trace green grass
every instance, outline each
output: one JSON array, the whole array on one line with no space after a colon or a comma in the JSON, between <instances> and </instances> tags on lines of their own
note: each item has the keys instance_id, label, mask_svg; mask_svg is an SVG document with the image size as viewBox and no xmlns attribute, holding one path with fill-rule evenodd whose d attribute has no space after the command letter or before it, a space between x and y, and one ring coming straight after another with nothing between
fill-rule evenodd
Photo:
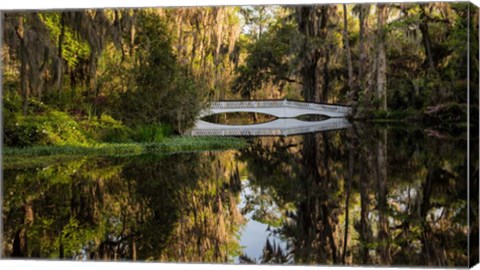
<instances>
[{"instance_id":1,"label":"green grass","mask_svg":"<svg viewBox=\"0 0 480 270\"><path fill-rule=\"evenodd\" d=\"M227 137L169 137L160 142L140 143L105 143L88 146L36 146L20 148L16 147L5 147L3 150L4 159L24 157L55 156L95 155L96 156L132 156L146 154L157 154L177 152L203 151L214 150L236 149L244 147L248 144L244 139Z\"/></svg>"}]
</instances>

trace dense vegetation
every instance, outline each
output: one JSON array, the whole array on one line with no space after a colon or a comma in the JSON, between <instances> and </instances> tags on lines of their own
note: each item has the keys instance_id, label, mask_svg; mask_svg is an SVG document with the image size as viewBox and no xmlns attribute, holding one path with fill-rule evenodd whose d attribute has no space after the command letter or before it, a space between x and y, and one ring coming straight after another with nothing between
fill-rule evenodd
<instances>
[{"instance_id":1,"label":"dense vegetation","mask_svg":"<svg viewBox=\"0 0 480 270\"><path fill-rule=\"evenodd\" d=\"M409 4L373 4L305 6L285 8L272 8L256 7L249 14L258 20L250 20L253 29L263 29L246 34L248 53L244 62L237 70L238 74L232 89L245 97L298 97L317 102L337 102L350 104L358 109L355 117L407 117L422 119L439 118L446 121L465 121L467 97L467 60L471 60L471 98L478 101L478 54L478 42L466 43L468 31L472 37L478 37L478 10L466 3L433 3ZM467 50L470 45L472 53L468 59ZM402 115L394 114L399 111L409 112ZM456 114L459 118L452 119Z\"/></svg>"},{"instance_id":2,"label":"dense vegetation","mask_svg":"<svg viewBox=\"0 0 480 270\"><path fill-rule=\"evenodd\" d=\"M145 142L182 133L192 126L198 112L205 104L209 96L218 97L226 93L226 79L223 73L228 72L238 24L234 9L216 8L192 9L102 10L51 12L5 13L3 55L5 142L7 146L54 145L86 145L98 142ZM194 28L199 36L183 35L187 24ZM192 47L187 54L187 44Z\"/></svg>"},{"instance_id":3,"label":"dense vegetation","mask_svg":"<svg viewBox=\"0 0 480 270\"><path fill-rule=\"evenodd\" d=\"M478 89L478 42L467 43L467 33L478 37L478 10L465 3L440 3L410 4L359 4L355 5L223 7L129 10L101 10L5 13L3 55L5 145L20 146L43 144L82 144L91 141L124 142L132 138L128 131L159 126L161 136L169 136L169 131L179 134L191 127L197 114L210 100L236 98L298 98L311 101L347 103L357 108L355 117L402 118L465 122L467 96L466 87L470 83L470 89ZM470 45L472 71L467 82L467 52ZM478 91L471 91L472 101L478 100Z\"/></svg>"}]
</instances>

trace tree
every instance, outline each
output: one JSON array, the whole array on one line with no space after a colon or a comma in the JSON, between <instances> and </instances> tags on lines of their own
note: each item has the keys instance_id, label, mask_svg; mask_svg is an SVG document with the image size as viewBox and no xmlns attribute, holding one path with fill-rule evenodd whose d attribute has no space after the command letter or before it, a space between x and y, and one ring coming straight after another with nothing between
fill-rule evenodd
<instances>
[{"instance_id":1,"label":"tree","mask_svg":"<svg viewBox=\"0 0 480 270\"><path fill-rule=\"evenodd\" d=\"M376 44L376 92L377 98L380 103L380 108L387 111L387 67L385 46L386 40L386 35L385 24L388 17L388 7L383 4L377 4L377 21Z\"/></svg>"},{"instance_id":2,"label":"tree","mask_svg":"<svg viewBox=\"0 0 480 270\"><path fill-rule=\"evenodd\" d=\"M343 8L344 28L343 35L344 45L346 53L346 57L348 70L348 77L349 93L354 103L358 100L358 95L356 87L354 84L353 71L352 61L349 42L348 31L347 9L346 4L343 4Z\"/></svg>"},{"instance_id":3,"label":"tree","mask_svg":"<svg viewBox=\"0 0 480 270\"><path fill-rule=\"evenodd\" d=\"M138 61L134 70L137 88L128 90L121 95L120 111L123 119L127 124L168 124L180 133L191 125L202 105L201 91L195 89L195 85L188 72L177 63L176 57L172 51L172 42L163 20L152 12L142 11L137 16L137 30L135 43L137 47Z\"/></svg>"},{"instance_id":4,"label":"tree","mask_svg":"<svg viewBox=\"0 0 480 270\"><path fill-rule=\"evenodd\" d=\"M325 50L325 44L318 44L318 40L325 40L327 33L327 26L329 6L322 6L318 7L314 6L301 6L296 9L296 15L299 31L303 34L301 59L301 71L303 83L303 95L305 100L318 102L323 100L326 95L328 86L328 75L323 78L324 83L323 84L319 81L322 76L318 73L318 69L327 70L328 68L327 54ZM320 59L323 61L319 63Z\"/></svg>"},{"instance_id":5,"label":"tree","mask_svg":"<svg viewBox=\"0 0 480 270\"><path fill-rule=\"evenodd\" d=\"M259 91L272 84L279 86L281 91L284 86L289 83L293 83L302 84L296 78L292 69L292 65L289 60L295 53L292 49L295 38L298 34L293 24L281 17L277 23L271 26L258 40L248 47L249 51L249 55L245 58L245 63L237 68L237 77L233 83L232 88L232 93L239 93L242 97L247 98L253 97L256 91Z\"/></svg>"}]
</instances>

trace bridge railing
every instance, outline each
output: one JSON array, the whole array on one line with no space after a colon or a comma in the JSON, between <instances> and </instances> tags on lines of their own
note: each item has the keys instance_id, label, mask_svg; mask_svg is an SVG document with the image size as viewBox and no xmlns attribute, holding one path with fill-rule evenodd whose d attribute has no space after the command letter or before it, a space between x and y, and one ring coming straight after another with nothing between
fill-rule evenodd
<instances>
[{"instance_id":1,"label":"bridge railing","mask_svg":"<svg viewBox=\"0 0 480 270\"><path fill-rule=\"evenodd\" d=\"M211 102L210 107L213 108L243 108L262 107L274 107L283 106L285 105L284 101L218 101L214 102Z\"/></svg>"},{"instance_id":2,"label":"bridge railing","mask_svg":"<svg viewBox=\"0 0 480 270\"><path fill-rule=\"evenodd\" d=\"M284 100L276 100L272 101L219 101L211 102L210 107L211 109L234 108L256 108L279 107L287 107L307 109L333 111L338 112L347 113L351 112L351 108L344 106L330 105L313 103L296 101Z\"/></svg>"}]
</instances>

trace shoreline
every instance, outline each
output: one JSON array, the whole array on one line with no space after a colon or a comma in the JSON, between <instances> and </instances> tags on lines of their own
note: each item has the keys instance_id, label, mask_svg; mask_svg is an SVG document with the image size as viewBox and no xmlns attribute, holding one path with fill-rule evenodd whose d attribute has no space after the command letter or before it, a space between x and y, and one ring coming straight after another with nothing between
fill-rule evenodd
<instances>
[{"instance_id":1,"label":"shoreline","mask_svg":"<svg viewBox=\"0 0 480 270\"><path fill-rule=\"evenodd\" d=\"M139 143L135 142L129 143L103 143L83 146L75 145L43 145L24 147L4 147L2 151L3 157L35 157L59 155L77 155L82 156L86 155L107 156L133 156L145 154L159 154L192 151L225 150L230 149L239 149L247 146L247 142L243 138L223 137L171 137L159 142Z\"/></svg>"}]
</instances>

